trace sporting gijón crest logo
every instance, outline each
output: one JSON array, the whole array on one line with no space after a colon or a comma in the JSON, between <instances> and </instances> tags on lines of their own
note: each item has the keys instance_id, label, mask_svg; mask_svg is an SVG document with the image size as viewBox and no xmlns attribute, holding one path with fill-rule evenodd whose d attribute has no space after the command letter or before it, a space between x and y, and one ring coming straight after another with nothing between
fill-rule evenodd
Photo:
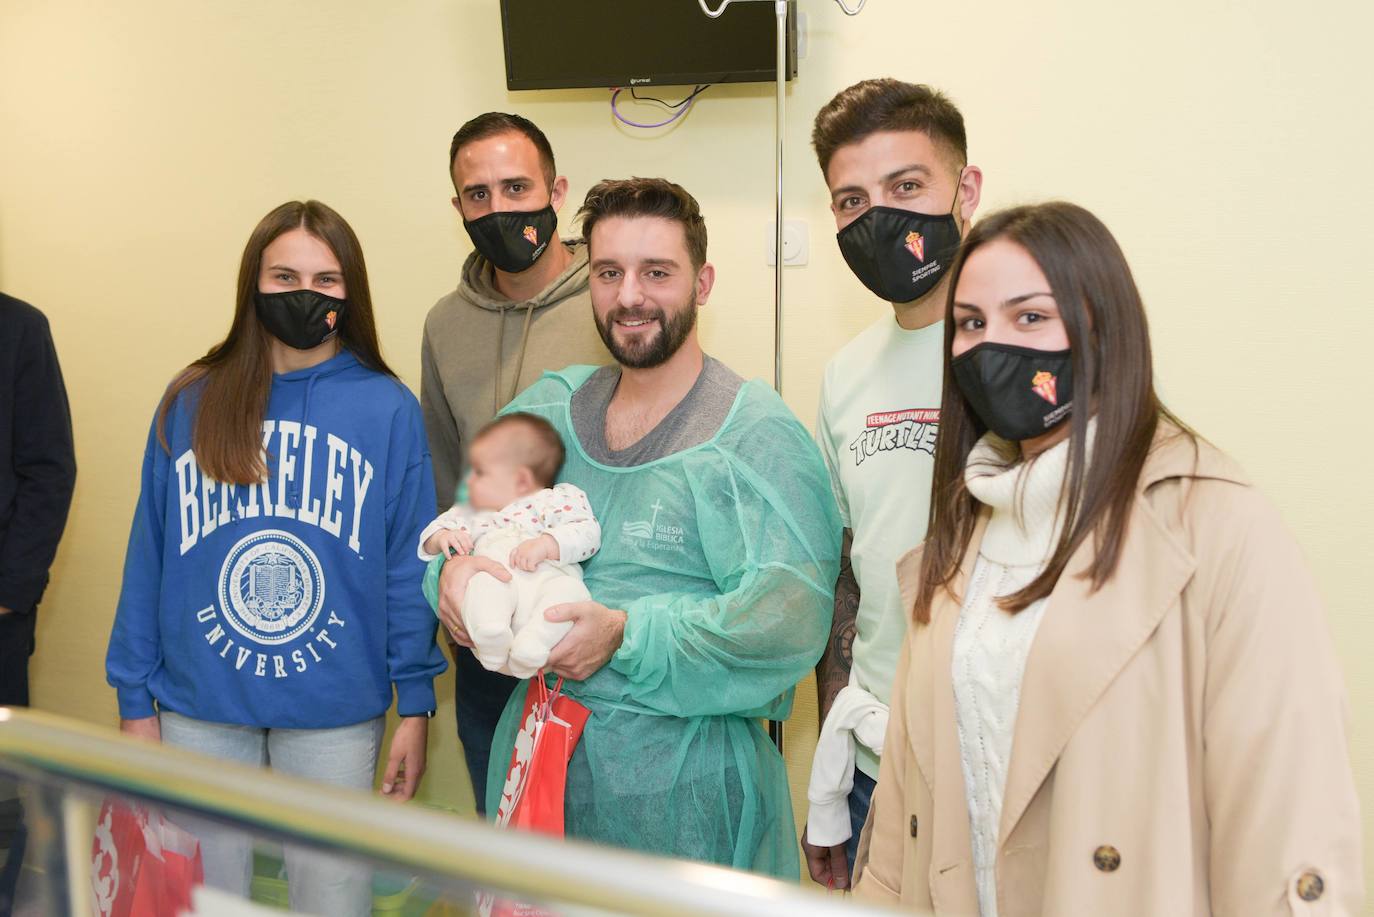
<instances>
[{"instance_id":1,"label":"sporting gij\u00f3n crest logo","mask_svg":"<svg viewBox=\"0 0 1374 917\"><path fill-rule=\"evenodd\" d=\"M1032 380L1032 390L1051 405L1057 405L1057 377L1047 371L1042 370L1036 373Z\"/></svg>"},{"instance_id":2,"label":"sporting gij\u00f3n crest logo","mask_svg":"<svg viewBox=\"0 0 1374 917\"><path fill-rule=\"evenodd\" d=\"M918 232L912 229L905 238L904 247L919 261L924 262L924 237Z\"/></svg>"}]
</instances>

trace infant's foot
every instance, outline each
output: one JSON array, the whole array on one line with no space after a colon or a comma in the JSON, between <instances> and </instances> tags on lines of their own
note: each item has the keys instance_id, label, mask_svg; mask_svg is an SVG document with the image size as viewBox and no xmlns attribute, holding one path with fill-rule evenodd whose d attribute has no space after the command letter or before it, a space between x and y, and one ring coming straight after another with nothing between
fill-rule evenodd
<instances>
[{"instance_id":1,"label":"infant's foot","mask_svg":"<svg viewBox=\"0 0 1374 917\"><path fill-rule=\"evenodd\" d=\"M476 657L483 667L491 671L498 672L504 672L507 664L507 656L503 654L481 653L475 652Z\"/></svg>"},{"instance_id":2,"label":"infant's foot","mask_svg":"<svg viewBox=\"0 0 1374 917\"><path fill-rule=\"evenodd\" d=\"M549 648L527 645L518 636L509 654L508 663L511 673L520 678L527 678L532 676L542 668L547 662L549 654Z\"/></svg>"},{"instance_id":3,"label":"infant's foot","mask_svg":"<svg viewBox=\"0 0 1374 917\"><path fill-rule=\"evenodd\" d=\"M502 671L513 642L513 635L508 626L501 631L488 625L484 628L481 622L468 621L468 633L473 642L472 652L485 668L491 671Z\"/></svg>"},{"instance_id":4,"label":"infant's foot","mask_svg":"<svg viewBox=\"0 0 1374 917\"><path fill-rule=\"evenodd\" d=\"M527 679L532 677L537 674L542 665L530 665L519 663L512 657L507 662L507 672L514 677L518 679Z\"/></svg>"}]
</instances>

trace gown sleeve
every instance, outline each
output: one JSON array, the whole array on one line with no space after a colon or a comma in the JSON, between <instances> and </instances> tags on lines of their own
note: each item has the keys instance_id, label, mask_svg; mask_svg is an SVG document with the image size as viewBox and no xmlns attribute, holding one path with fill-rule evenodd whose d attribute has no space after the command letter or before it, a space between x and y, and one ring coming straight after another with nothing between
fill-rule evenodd
<instances>
[{"instance_id":1,"label":"gown sleeve","mask_svg":"<svg viewBox=\"0 0 1374 917\"><path fill-rule=\"evenodd\" d=\"M714 460L690 464L687 479L696 503L699 535L719 594L703 596L666 592L647 595L628 604L623 643L608 665L626 679L628 695L648 709L671 716L763 715L773 701L794 687L814 667L826 643L833 613L833 586L838 573L841 530L827 472L814 442L779 402L774 412L750 423L745 435L719 437Z\"/></svg>"}]
</instances>

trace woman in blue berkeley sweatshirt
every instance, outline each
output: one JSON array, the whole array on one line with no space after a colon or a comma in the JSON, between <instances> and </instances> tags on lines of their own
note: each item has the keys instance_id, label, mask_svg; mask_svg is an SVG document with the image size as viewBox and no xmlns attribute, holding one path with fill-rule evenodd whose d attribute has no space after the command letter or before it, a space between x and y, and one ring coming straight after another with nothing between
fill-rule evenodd
<instances>
[{"instance_id":1,"label":"woman in blue berkeley sweatshirt","mask_svg":"<svg viewBox=\"0 0 1374 917\"><path fill-rule=\"evenodd\" d=\"M394 686L401 723L389 749L383 794L402 800L411 798L424 767L427 718L435 708L432 679L446 667L435 641L436 622L420 591L424 567L413 550L419 532L436 513L431 467L418 404L380 356L363 255L352 228L330 207L313 201L286 203L268 214L252 233L241 260L235 312L227 338L177 376L164 395L149 433L119 603L107 657L107 678L117 691L122 731L224 758L273 768L318 781L370 790ZM371 913L367 873L287 849L293 909L332 915ZM208 884L245 894L251 878L251 849L246 836L200 831Z\"/></svg>"}]
</instances>

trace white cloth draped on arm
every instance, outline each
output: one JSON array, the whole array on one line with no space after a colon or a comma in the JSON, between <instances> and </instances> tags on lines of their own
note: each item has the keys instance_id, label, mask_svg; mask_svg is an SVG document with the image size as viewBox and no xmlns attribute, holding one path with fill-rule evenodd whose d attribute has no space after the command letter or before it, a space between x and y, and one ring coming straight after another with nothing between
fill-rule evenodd
<instances>
[{"instance_id":1,"label":"white cloth draped on arm","mask_svg":"<svg viewBox=\"0 0 1374 917\"><path fill-rule=\"evenodd\" d=\"M820 730L808 787L809 811L807 825L807 839L813 845L829 847L846 842L852 834L848 797L852 789L856 740L881 757L888 720L888 708L867 691L851 683L838 693Z\"/></svg>"}]
</instances>

